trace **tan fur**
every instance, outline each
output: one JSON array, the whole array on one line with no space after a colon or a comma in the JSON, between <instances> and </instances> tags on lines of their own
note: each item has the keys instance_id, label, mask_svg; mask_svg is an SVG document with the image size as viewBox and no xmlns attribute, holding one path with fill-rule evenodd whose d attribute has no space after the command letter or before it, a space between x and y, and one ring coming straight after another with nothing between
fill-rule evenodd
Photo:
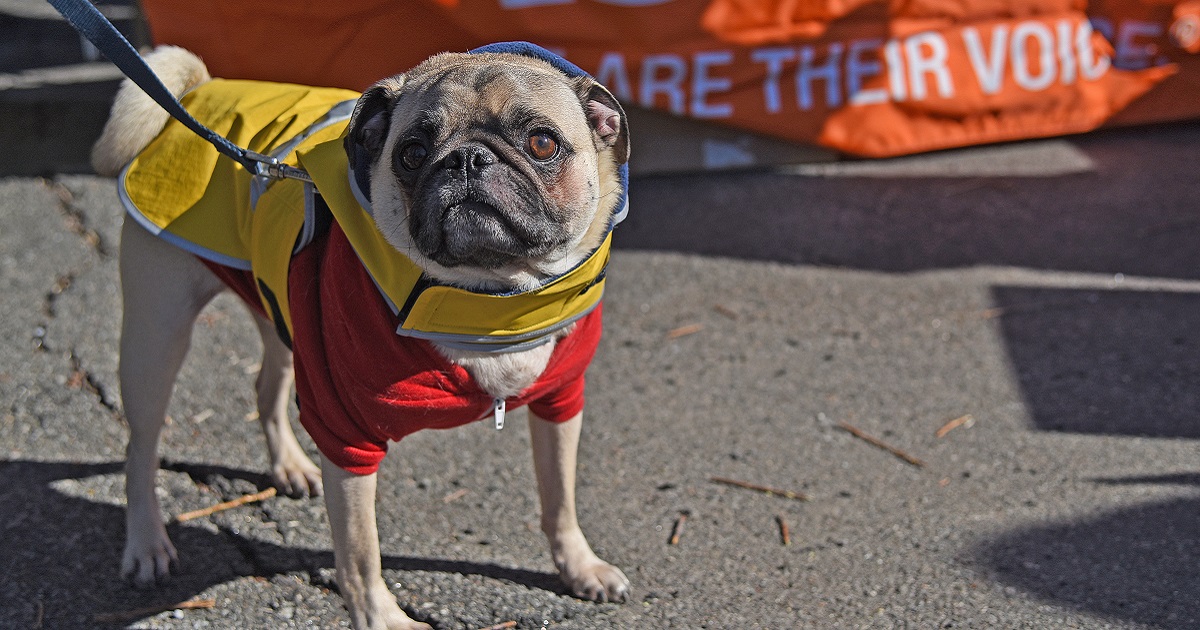
<instances>
[{"instance_id":1,"label":"tan fur","mask_svg":"<svg viewBox=\"0 0 1200 630\"><path fill-rule=\"evenodd\" d=\"M516 396L533 384L545 369L559 338L568 333L564 333L541 345L524 351L503 353L483 353L449 348L435 344L440 353L448 359L466 369L479 386L495 398L507 399Z\"/></svg>"},{"instance_id":2,"label":"tan fur","mask_svg":"<svg viewBox=\"0 0 1200 630\"><path fill-rule=\"evenodd\" d=\"M462 55L444 53L433 57L406 73L404 82L385 80L392 95L398 101L383 151L386 156L394 151L408 117L416 117L447 101L454 105L449 108L463 124L479 112L499 109L520 100L553 119L564 123L563 129L574 146L581 149L590 148L593 142L572 83L550 65L539 60L506 54L471 55L465 62ZM408 200L392 174L390 160L381 160L375 165L371 179L371 199L388 201L392 212L375 212L374 219L388 242L440 281L476 290L527 290L539 286L544 279L564 273L574 267L599 245L618 199L617 157L611 149L600 152L580 150L574 169L592 183L594 197L580 197L571 217L573 239L566 247L536 258L525 258L506 266L490 268L468 266L446 267L429 258L418 248L409 232ZM477 91L472 84L460 85L444 79L450 69L470 64L471 69L498 68L495 84L501 78L508 80L539 81L538 89L527 89L529 93L518 99L493 84Z\"/></svg>"},{"instance_id":3,"label":"tan fur","mask_svg":"<svg viewBox=\"0 0 1200 630\"><path fill-rule=\"evenodd\" d=\"M424 256L409 234L405 195L392 175L389 160L379 160L372 175L372 199L389 200L389 211L374 212L376 223L391 245L419 264L433 279L477 290L527 290L537 287L544 279L565 273L585 259L601 243L621 194L615 154L610 150L597 153L580 151L575 169L590 181L595 195L581 202L574 236L568 246L543 257L526 259L514 265L499 268L445 267ZM494 397L505 398L518 394L536 381L546 366L557 340L530 350L500 354L473 352L437 346L442 355L467 369L480 386ZM542 88L536 106L556 120L575 122L563 126L569 140L578 148L592 145L591 133L579 116L579 104L572 85L558 71L541 61L507 55L478 55L469 60L475 67L504 68L506 77L530 75L556 86L558 94ZM446 73L463 63L460 55L440 54L409 71L402 80L392 78L379 82L410 116L429 111L421 99L434 99L423 86L445 83ZM512 95L502 89L460 89L453 93L455 103L464 120L480 110L499 110L511 104ZM398 112L393 116L383 154L394 152L405 121Z\"/></svg>"},{"instance_id":4,"label":"tan fur","mask_svg":"<svg viewBox=\"0 0 1200 630\"><path fill-rule=\"evenodd\" d=\"M115 176L162 131L171 116L130 79L122 82L112 107L110 118L92 149L91 158L93 168L100 175ZM171 46L159 46L144 58L165 85L177 98L211 78L204 64L196 55L182 48Z\"/></svg>"},{"instance_id":5,"label":"tan fur","mask_svg":"<svg viewBox=\"0 0 1200 630\"><path fill-rule=\"evenodd\" d=\"M149 233L133 221L126 221L122 235L120 262L124 307L120 359L121 394L130 429L126 466L127 484L126 539L121 574L144 587L168 578L178 558L164 526L155 491L157 446L173 384L188 347L192 325L203 307L224 285L191 254ZM292 377L291 352L275 337L271 323L258 319L264 355L257 386L259 412L269 452L273 483L291 495L319 495L324 490L334 546L339 588L355 629L431 630L406 616L383 580L374 505L376 475L352 475L323 459L320 470L305 456L293 435L286 411ZM575 469L582 414L558 425L530 415L530 428L543 528L562 581L578 596L597 601L625 601L630 583L620 570L597 557L582 534L575 511ZM616 164L625 160L610 150L592 150L591 139L579 133L577 120L567 120L576 130L575 144L585 148L580 167L592 185L589 193L565 191L581 197L573 240L561 251L516 270L427 269L438 277L470 287L487 286L521 287L572 267L598 244L617 198ZM155 138L165 124L168 115L130 83L123 86L93 156L98 173L116 174ZM528 387L544 370L555 345L553 341L527 351L497 355L441 349L448 358L467 368L486 391L508 399ZM148 59L170 89L178 95L209 79L201 60L180 48L158 48ZM403 195L385 182L391 177L385 165L375 164L371 199L380 229L396 229L378 216L403 217ZM429 68L444 76L454 73L457 57L438 56ZM551 116L579 117L577 106L564 97L560 110L551 108ZM398 92L406 87L405 77L392 78L385 86ZM538 69L545 64L526 60Z\"/></svg>"}]
</instances>

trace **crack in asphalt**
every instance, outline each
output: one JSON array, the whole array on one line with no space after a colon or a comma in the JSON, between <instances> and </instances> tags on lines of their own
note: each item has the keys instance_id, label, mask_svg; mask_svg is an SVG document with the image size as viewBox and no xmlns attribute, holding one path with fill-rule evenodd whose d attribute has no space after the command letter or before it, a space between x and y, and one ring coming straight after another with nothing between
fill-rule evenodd
<instances>
[{"instance_id":1,"label":"crack in asphalt","mask_svg":"<svg viewBox=\"0 0 1200 630\"><path fill-rule=\"evenodd\" d=\"M75 195L66 185L56 180L40 179L39 183L57 197L59 211L63 215L66 229L78 237L103 261L112 258L112 250L100 234L88 225L86 214L75 201ZM86 270L71 269L57 275L53 284L44 294L41 312L47 318L35 328L33 339L35 350L42 352L51 352L55 349L46 344L46 337L52 321L57 318L57 305L60 298ZM74 346L68 349L70 372L68 386L84 389L94 395L97 402L119 420L123 417L115 398L97 375L85 367Z\"/></svg>"},{"instance_id":2,"label":"crack in asphalt","mask_svg":"<svg viewBox=\"0 0 1200 630\"><path fill-rule=\"evenodd\" d=\"M96 398L100 405L116 416L120 418L121 412L115 400L109 393L98 377L92 372L84 368L81 361L77 355L73 347L70 352L70 360L72 368L72 381L78 379L78 386L93 394Z\"/></svg>"},{"instance_id":3,"label":"crack in asphalt","mask_svg":"<svg viewBox=\"0 0 1200 630\"><path fill-rule=\"evenodd\" d=\"M56 279L54 285L46 293L44 297L42 310L45 315L50 318L55 318L57 314L56 308L58 299L64 291L68 289L74 281L78 274L74 269L64 274L60 274Z\"/></svg>"},{"instance_id":4,"label":"crack in asphalt","mask_svg":"<svg viewBox=\"0 0 1200 630\"><path fill-rule=\"evenodd\" d=\"M41 183L59 200L59 210L64 216L68 230L83 239L102 258L110 258L113 254L112 250L99 232L89 226L86 213L75 203L75 195L68 187L59 181L42 179Z\"/></svg>"}]
</instances>

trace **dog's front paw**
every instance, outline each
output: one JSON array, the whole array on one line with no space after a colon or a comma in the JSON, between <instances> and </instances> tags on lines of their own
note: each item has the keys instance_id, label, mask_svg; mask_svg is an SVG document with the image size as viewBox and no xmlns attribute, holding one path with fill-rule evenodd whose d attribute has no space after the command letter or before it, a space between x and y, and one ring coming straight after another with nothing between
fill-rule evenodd
<instances>
[{"instance_id":1,"label":"dog's front paw","mask_svg":"<svg viewBox=\"0 0 1200 630\"><path fill-rule=\"evenodd\" d=\"M432 626L424 623L413 620L406 615L403 615L403 619L396 619L394 623L390 623L386 626L387 630L433 630Z\"/></svg>"},{"instance_id":2,"label":"dog's front paw","mask_svg":"<svg viewBox=\"0 0 1200 630\"><path fill-rule=\"evenodd\" d=\"M611 602L622 603L626 602L630 595L630 582L620 569L597 558L577 567L560 566L560 577L577 597L601 603Z\"/></svg>"},{"instance_id":3,"label":"dog's front paw","mask_svg":"<svg viewBox=\"0 0 1200 630\"><path fill-rule=\"evenodd\" d=\"M568 528L556 532L550 527L550 535L552 556L561 579L574 595L580 598L601 603L613 602L618 603L625 603L630 598L630 582L620 569L600 559L592 550L581 531L577 527Z\"/></svg>"},{"instance_id":4,"label":"dog's front paw","mask_svg":"<svg viewBox=\"0 0 1200 630\"><path fill-rule=\"evenodd\" d=\"M352 627L356 630L433 630L430 625L411 619L399 606L395 597L388 589L381 579L368 588L362 588L362 584L355 586L340 579L339 586L342 590L343 600L350 614Z\"/></svg>"},{"instance_id":5,"label":"dog's front paw","mask_svg":"<svg viewBox=\"0 0 1200 630\"><path fill-rule=\"evenodd\" d=\"M173 569L178 567L178 554L161 524L156 531L138 533L130 531L122 557L121 572L122 578L133 583L136 588L149 588L161 583L168 579Z\"/></svg>"},{"instance_id":6,"label":"dog's front paw","mask_svg":"<svg viewBox=\"0 0 1200 630\"><path fill-rule=\"evenodd\" d=\"M433 630L432 626L412 619L397 607L394 611L384 614L371 617L369 621L364 621L362 626L357 623L351 623L356 630Z\"/></svg>"}]
</instances>

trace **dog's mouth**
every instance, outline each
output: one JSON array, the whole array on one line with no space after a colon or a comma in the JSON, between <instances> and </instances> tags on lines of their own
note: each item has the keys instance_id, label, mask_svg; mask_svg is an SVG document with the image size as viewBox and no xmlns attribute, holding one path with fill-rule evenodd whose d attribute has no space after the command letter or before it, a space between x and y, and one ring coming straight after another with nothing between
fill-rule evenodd
<instances>
[{"instance_id":1,"label":"dog's mouth","mask_svg":"<svg viewBox=\"0 0 1200 630\"><path fill-rule=\"evenodd\" d=\"M412 226L416 242L424 254L439 264L448 267L470 266L492 269L508 266L520 260L540 256L553 248L557 241L547 227L501 211L496 205L475 195L468 195L447 205L430 220L422 221L414 219Z\"/></svg>"}]
</instances>

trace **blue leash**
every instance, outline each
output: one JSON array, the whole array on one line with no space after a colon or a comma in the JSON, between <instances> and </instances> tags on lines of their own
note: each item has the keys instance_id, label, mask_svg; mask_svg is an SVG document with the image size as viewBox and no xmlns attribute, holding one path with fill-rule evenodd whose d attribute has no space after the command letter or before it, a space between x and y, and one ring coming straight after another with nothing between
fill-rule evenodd
<instances>
[{"instance_id":1,"label":"blue leash","mask_svg":"<svg viewBox=\"0 0 1200 630\"><path fill-rule=\"evenodd\" d=\"M59 11L76 30L90 41L131 80L173 117L210 143L221 153L238 162L252 174L276 178L292 178L311 182L309 175L303 170L281 163L275 158L241 148L196 120L164 85L137 51L106 17L88 0L48 0L49 4Z\"/></svg>"}]
</instances>

